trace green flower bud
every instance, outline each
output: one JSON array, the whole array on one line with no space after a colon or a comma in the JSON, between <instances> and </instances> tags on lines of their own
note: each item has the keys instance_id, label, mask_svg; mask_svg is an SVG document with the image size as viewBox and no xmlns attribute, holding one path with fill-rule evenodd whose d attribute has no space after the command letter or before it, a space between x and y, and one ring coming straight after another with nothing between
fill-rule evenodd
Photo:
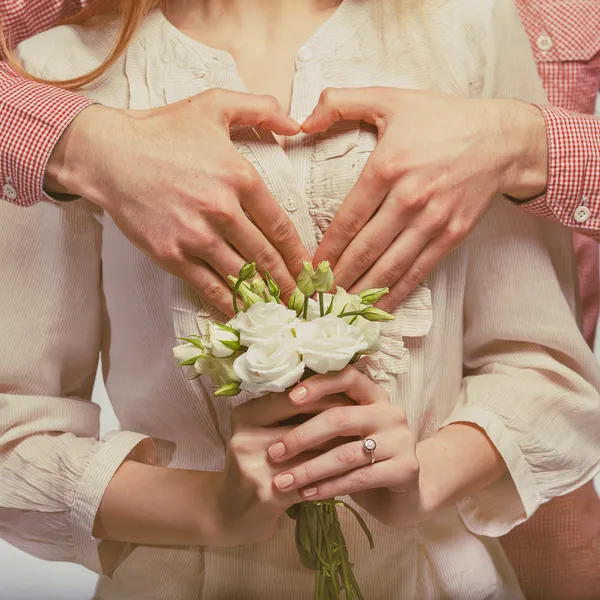
<instances>
[{"instance_id":1,"label":"green flower bud","mask_svg":"<svg viewBox=\"0 0 600 600\"><path fill-rule=\"evenodd\" d=\"M389 293L389 288L376 288L368 289L360 293L360 297L362 302L366 304L374 304L380 300L384 296Z\"/></svg>"},{"instance_id":2,"label":"green flower bud","mask_svg":"<svg viewBox=\"0 0 600 600\"><path fill-rule=\"evenodd\" d=\"M297 286L289 299L288 308L295 311L298 316L303 312L304 306L304 295Z\"/></svg>"},{"instance_id":3,"label":"green flower bud","mask_svg":"<svg viewBox=\"0 0 600 600\"><path fill-rule=\"evenodd\" d=\"M246 281L253 278L256 273L256 265L253 261L252 263L247 263L241 268L239 273L239 277L242 281Z\"/></svg>"},{"instance_id":4,"label":"green flower bud","mask_svg":"<svg viewBox=\"0 0 600 600\"><path fill-rule=\"evenodd\" d=\"M265 271L264 275L268 288L270 294L278 303L280 300L280 289L279 287L268 271Z\"/></svg>"},{"instance_id":5,"label":"green flower bud","mask_svg":"<svg viewBox=\"0 0 600 600\"><path fill-rule=\"evenodd\" d=\"M251 290L256 294L262 297L267 291L267 287L265 283L262 279L256 279L251 282Z\"/></svg>"},{"instance_id":6,"label":"green flower bud","mask_svg":"<svg viewBox=\"0 0 600 600\"><path fill-rule=\"evenodd\" d=\"M230 383L222 386L214 392L214 397L230 397L235 396L239 394L241 390L240 391L239 383Z\"/></svg>"},{"instance_id":7,"label":"green flower bud","mask_svg":"<svg viewBox=\"0 0 600 600\"><path fill-rule=\"evenodd\" d=\"M310 262L304 261L302 269L297 280L297 286L300 291L306 296L312 296L316 290L314 284L314 280L315 272Z\"/></svg>"},{"instance_id":8,"label":"green flower bud","mask_svg":"<svg viewBox=\"0 0 600 600\"><path fill-rule=\"evenodd\" d=\"M244 310L248 310L249 307L257 303L264 303L264 299L255 293L247 286L241 285L238 291L238 293L241 297L244 303Z\"/></svg>"},{"instance_id":9,"label":"green flower bud","mask_svg":"<svg viewBox=\"0 0 600 600\"><path fill-rule=\"evenodd\" d=\"M390 314L385 311L381 309L377 308L371 306L364 309L358 314L369 321L379 322L395 320L395 316Z\"/></svg>"},{"instance_id":10,"label":"green flower bud","mask_svg":"<svg viewBox=\"0 0 600 600\"><path fill-rule=\"evenodd\" d=\"M318 264L317 269L313 276L313 283L316 291L325 293L330 291L334 284L334 276L328 261L323 261Z\"/></svg>"}]
</instances>

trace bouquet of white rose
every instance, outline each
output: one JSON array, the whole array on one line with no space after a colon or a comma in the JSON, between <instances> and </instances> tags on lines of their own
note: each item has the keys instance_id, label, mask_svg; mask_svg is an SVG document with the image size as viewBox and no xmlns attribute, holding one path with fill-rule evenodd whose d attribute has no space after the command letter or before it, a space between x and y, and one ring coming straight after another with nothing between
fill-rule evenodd
<instances>
[{"instance_id":1,"label":"bouquet of white rose","mask_svg":"<svg viewBox=\"0 0 600 600\"><path fill-rule=\"evenodd\" d=\"M381 322L391 320L395 317L372 305L389 292L387 288L365 290L360 294L350 294L340 287L335 294L326 293L333 288L334 278L328 262L321 262L315 271L310 263L305 263L297 281L297 287L286 308L280 301L280 288L267 271L263 278L257 276L254 262L244 265L237 277L228 277L233 290L233 305L236 316L227 323L207 323L205 330L182 339L184 343L174 348L174 355L177 365L187 367L190 380L203 375L209 376L216 387L215 396L234 396L243 391L256 395L283 392L311 374L338 371L368 355L376 353L381 345ZM317 571L315 600L337 600L344 590L347 600L363 598L353 573L337 513L337 506L343 506L352 512L365 532L373 549L373 539L361 515L345 502L333 499L328 501L303 502L289 509L287 515L296 520L295 533L297 550L304 567ZM238 296L243 304L243 310L238 305Z\"/></svg>"}]
</instances>

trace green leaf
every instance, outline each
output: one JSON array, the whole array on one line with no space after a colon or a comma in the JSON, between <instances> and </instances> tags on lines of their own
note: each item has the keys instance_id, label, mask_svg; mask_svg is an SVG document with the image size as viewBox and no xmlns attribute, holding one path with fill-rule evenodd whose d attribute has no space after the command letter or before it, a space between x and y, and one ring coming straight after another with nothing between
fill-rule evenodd
<instances>
[{"instance_id":1,"label":"green leaf","mask_svg":"<svg viewBox=\"0 0 600 600\"><path fill-rule=\"evenodd\" d=\"M219 323L215 323L216 326L220 328L220 329L234 334L239 338L240 334L239 331L232 327Z\"/></svg>"},{"instance_id":2,"label":"green leaf","mask_svg":"<svg viewBox=\"0 0 600 600\"><path fill-rule=\"evenodd\" d=\"M235 340L219 340L219 342L227 348L234 352L236 352L240 350L242 346L241 345L239 341Z\"/></svg>"},{"instance_id":3,"label":"green leaf","mask_svg":"<svg viewBox=\"0 0 600 600\"><path fill-rule=\"evenodd\" d=\"M184 341L193 345L203 350L205 348L199 336L188 336L190 337L178 338L178 339L182 341Z\"/></svg>"},{"instance_id":4,"label":"green leaf","mask_svg":"<svg viewBox=\"0 0 600 600\"><path fill-rule=\"evenodd\" d=\"M189 359L180 363L176 364L176 366L182 366L180 367L187 366L191 366L195 364L198 359L202 357L202 354L197 356Z\"/></svg>"}]
</instances>

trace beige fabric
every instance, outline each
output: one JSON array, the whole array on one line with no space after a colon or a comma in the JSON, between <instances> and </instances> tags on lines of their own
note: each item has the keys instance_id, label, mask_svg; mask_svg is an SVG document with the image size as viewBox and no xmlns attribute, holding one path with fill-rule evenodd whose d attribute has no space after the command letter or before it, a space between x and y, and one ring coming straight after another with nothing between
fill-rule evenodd
<instances>
[{"instance_id":1,"label":"beige fabric","mask_svg":"<svg viewBox=\"0 0 600 600\"><path fill-rule=\"evenodd\" d=\"M482 426L505 459L511 475L421 525L390 530L366 516L377 546L371 553L353 520L341 515L357 576L368 600L518 599L523 596L497 539L555 495L566 493L588 481L598 469L600 417L596 363L574 320L574 272L569 235L548 221L538 221L500 200L465 244L448 257L399 311L399 320L386 330L387 353L368 372L390 388L392 401L403 406L420 440L431 435L444 424L462 420ZM0 364L0 536L42 558L75 561L99 572L98 552L90 533L97 506L112 473L134 447L140 460L153 460L145 435L155 440L157 465L215 471L224 464L229 408L225 400L212 400L206 381L189 382L170 362L175 336L193 331L197 310L204 317L210 313L187 287L159 269L125 240L109 217L82 201L60 206L43 203L26 211L1 203L0 329L3 342ZM283 519L279 531L266 543L230 549L136 548L110 578L101 577L96 598L107 600L210 599L310 599L314 576L302 568L294 550L291 520ZM377 143L373 130L348 122L326 135L296 138L284 152L267 133L238 129L232 134L237 147L259 170L276 198L291 210L289 214L311 252ZM428 33L443 52L449 87L457 86L466 94L544 99L527 40L510 0L449 0L435 13ZM429 54L424 31L408 42L399 34L384 47L370 18L368 1L346 0L332 19L306 43L310 60L297 61L291 114L300 121L310 113L324 87L379 85L425 87L430 63L413 59ZM214 86L243 89L230 57L185 38L156 11L146 22L123 59L85 93L97 100L118 107L146 108L172 102ZM67 78L89 70L108 52L113 33L67 27L51 31L21 45L20 54L30 69L49 78ZM123 429L98 442L98 408L89 401L98 354L102 354L107 390Z\"/></svg>"}]
</instances>

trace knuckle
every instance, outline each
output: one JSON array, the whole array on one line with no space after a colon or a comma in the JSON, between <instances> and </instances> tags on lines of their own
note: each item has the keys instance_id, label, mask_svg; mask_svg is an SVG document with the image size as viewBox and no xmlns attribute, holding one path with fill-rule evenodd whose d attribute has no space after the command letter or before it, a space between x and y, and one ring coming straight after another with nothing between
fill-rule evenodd
<instances>
[{"instance_id":1,"label":"knuckle","mask_svg":"<svg viewBox=\"0 0 600 600\"><path fill-rule=\"evenodd\" d=\"M247 193L252 193L262 182L258 173L252 165L246 161L242 161L232 172L230 176L230 183L236 190Z\"/></svg>"},{"instance_id":2,"label":"knuckle","mask_svg":"<svg viewBox=\"0 0 600 600\"><path fill-rule=\"evenodd\" d=\"M447 221L445 225L445 235L449 242L453 245L459 242L465 238L468 233L469 229L468 225L463 220L453 219Z\"/></svg>"},{"instance_id":3,"label":"knuckle","mask_svg":"<svg viewBox=\"0 0 600 600\"><path fill-rule=\"evenodd\" d=\"M363 489L369 485L370 478L369 473L367 469L356 469L350 476L350 482L353 489Z\"/></svg>"},{"instance_id":4,"label":"knuckle","mask_svg":"<svg viewBox=\"0 0 600 600\"><path fill-rule=\"evenodd\" d=\"M343 408L331 408L324 413L327 420L327 423L330 428L335 431L338 430L342 431L348 429L350 425L350 420L349 413Z\"/></svg>"},{"instance_id":5,"label":"knuckle","mask_svg":"<svg viewBox=\"0 0 600 600\"><path fill-rule=\"evenodd\" d=\"M339 448L336 454L336 461L340 464L344 466L353 466L359 462L359 457L357 449L354 445L349 445L347 444Z\"/></svg>"},{"instance_id":6,"label":"knuckle","mask_svg":"<svg viewBox=\"0 0 600 600\"><path fill-rule=\"evenodd\" d=\"M279 245L286 245L294 241L295 235L295 230L291 221L286 216L281 216L274 221L271 225L271 233L270 235L272 243Z\"/></svg>"},{"instance_id":7,"label":"knuckle","mask_svg":"<svg viewBox=\"0 0 600 600\"><path fill-rule=\"evenodd\" d=\"M353 239L361 230L362 224L358 215L352 212L347 214L342 217L337 224L338 230L344 238Z\"/></svg>"},{"instance_id":8,"label":"knuckle","mask_svg":"<svg viewBox=\"0 0 600 600\"><path fill-rule=\"evenodd\" d=\"M413 289L419 285L424 281L426 277L426 273L416 266L411 266L408 270L402 277L404 283L409 289Z\"/></svg>"},{"instance_id":9,"label":"knuckle","mask_svg":"<svg viewBox=\"0 0 600 600\"><path fill-rule=\"evenodd\" d=\"M374 176L381 182L390 184L395 182L403 173L403 168L401 162L397 157L392 155L381 158L374 166Z\"/></svg>"},{"instance_id":10,"label":"knuckle","mask_svg":"<svg viewBox=\"0 0 600 600\"><path fill-rule=\"evenodd\" d=\"M418 460L416 456L412 455L412 456L404 461L403 469L408 479L414 480L419 477L420 469L420 465Z\"/></svg>"},{"instance_id":11,"label":"knuckle","mask_svg":"<svg viewBox=\"0 0 600 600\"><path fill-rule=\"evenodd\" d=\"M201 289L196 290L202 298L212 304L217 301L221 300L223 295L223 290L221 286L217 281L211 279L202 283Z\"/></svg>"},{"instance_id":12,"label":"knuckle","mask_svg":"<svg viewBox=\"0 0 600 600\"><path fill-rule=\"evenodd\" d=\"M328 87L323 90L320 95L319 103L328 107L331 107L334 103L335 97L337 92L336 88Z\"/></svg>"},{"instance_id":13,"label":"knuckle","mask_svg":"<svg viewBox=\"0 0 600 600\"><path fill-rule=\"evenodd\" d=\"M276 263L276 259L274 255L274 251L270 246L265 246L255 251L254 256L254 260L257 266L261 271L265 269L271 270Z\"/></svg>"},{"instance_id":14,"label":"knuckle","mask_svg":"<svg viewBox=\"0 0 600 600\"><path fill-rule=\"evenodd\" d=\"M299 449L303 448L304 440L304 436L302 432L297 428L292 430L283 441L288 453L298 453Z\"/></svg>"},{"instance_id":15,"label":"knuckle","mask_svg":"<svg viewBox=\"0 0 600 600\"><path fill-rule=\"evenodd\" d=\"M264 106L265 110L269 113L275 112L280 110L280 104L276 97L272 95L263 95Z\"/></svg>"},{"instance_id":16,"label":"knuckle","mask_svg":"<svg viewBox=\"0 0 600 600\"><path fill-rule=\"evenodd\" d=\"M241 433L237 433L232 436L229 446L229 452L235 456L240 456L247 455L251 453L253 449L253 445L251 437Z\"/></svg>"}]
</instances>

